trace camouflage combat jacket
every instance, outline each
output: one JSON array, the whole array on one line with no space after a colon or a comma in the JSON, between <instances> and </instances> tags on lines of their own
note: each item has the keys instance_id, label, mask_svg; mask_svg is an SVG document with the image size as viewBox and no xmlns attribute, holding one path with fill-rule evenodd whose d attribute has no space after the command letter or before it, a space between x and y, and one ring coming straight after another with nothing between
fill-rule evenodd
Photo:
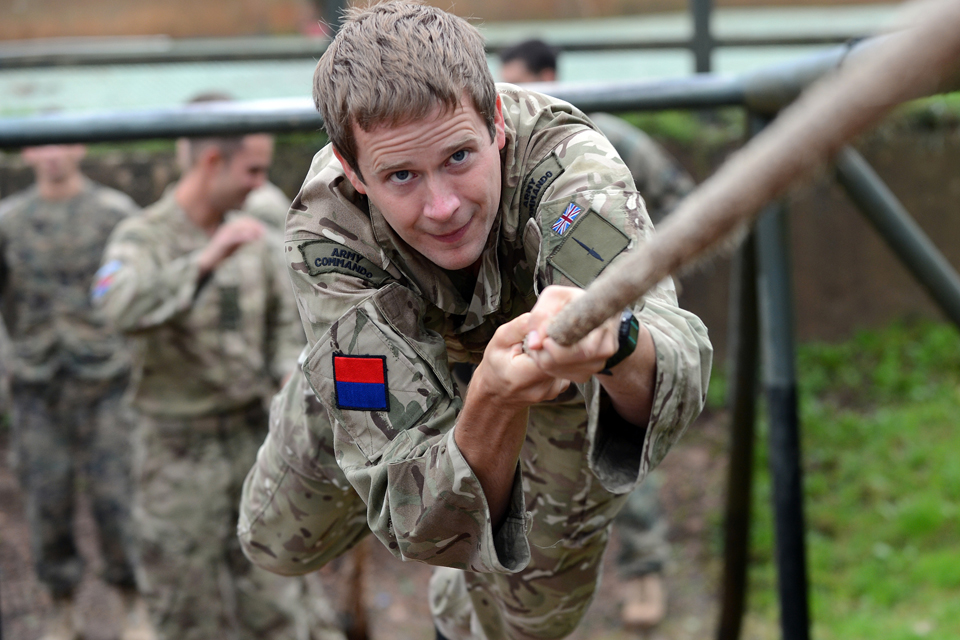
<instances>
[{"instance_id":1,"label":"camouflage combat jacket","mask_svg":"<svg viewBox=\"0 0 960 640\"><path fill-rule=\"evenodd\" d=\"M89 291L111 232L118 223L140 209L124 194L85 179L81 194L64 201L46 201L41 198L35 186L0 203L0 309L9 339L5 367L15 379L36 382L49 381L59 372L87 379L106 379L125 374L130 368L130 358L121 336L105 324L90 304Z\"/></svg>"},{"instance_id":2,"label":"camouflage combat jacket","mask_svg":"<svg viewBox=\"0 0 960 640\"><path fill-rule=\"evenodd\" d=\"M494 534L481 485L454 442L453 429L463 404L450 373L450 362L479 362L495 328L532 308L540 291L549 284L585 286L607 266L611 267L653 229L628 171L612 147L581 112L566 103L509 85L498 85L506 128L506 144L502 152L502 193L496 221L481 258L482 264L472 297L463 298L457 273L443 271L405 244L375 207L353 189L329 146L319 152L286 220L286 253L308 342L302 369L332 424L337 460L349 481L366 503L368 526L397 557L476 571L519 571L528 560L521 474L517 474L506 524ZM712 352L705 327L696 317L678 308L671 280L647 294L640 317L653 335L658 365L652 415L644 439L626 448L637 454L627 460L600 420L600 387L594 380L579 388L587 404L591 470L611 492L628 492L663 456L701 409L708 382ZM324 440L309 421L298 431L284 433L274 449L291 469L310 470L316 443ZM296 496L286 495L281 504L289 504L289 534L294 537L298 518Z\"/></svg>"},{"instance_id":3,"label":"camouflage combat jacket","mask_svg":"<svg viewBox=\"0 0 960 640\"><path fill-rule=\"evenodd\" d=\"M275 230L282 232L286 216L289 209L290 200L279 187L266 180L262 186L252 191L247 197L242 208L242 213L250 215L265 223Z\"/></svg>"},{"instance_id":4,"label":"camouflage combat jacket","mask_svg":"<svg viewBox=\"0 0 960 640\"><path fill-rule=\"evenodd\" d=\"M279 237L268 234L264 239L242 246L205 278L199 278L198 256L210 239L175 202L173 189L141 215L120 225L111 236L92 294L94 301L113 324L133 338L135 365L131 399L139 411L156 416L193 417L234 410L260 398L268 398L294 366L302 345L291 288L281 263Z\"/></svg>"}]
</instances>

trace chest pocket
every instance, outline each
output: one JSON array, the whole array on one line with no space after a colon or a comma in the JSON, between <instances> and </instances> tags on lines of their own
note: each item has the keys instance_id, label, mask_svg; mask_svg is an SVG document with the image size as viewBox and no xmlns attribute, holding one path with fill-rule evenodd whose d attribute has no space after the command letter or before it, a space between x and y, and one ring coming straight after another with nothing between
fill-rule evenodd
<instances>
[{"instance_id":1,"label":"chest pocket","mask_svg":"<svg viewBox=\"0 0 960 640\"><path fill-rule=\"evenodd\" d=\"M239 286L229 285L218 286L219 300L219 326L222 331L236 331L240 329L241 311L239 300Z\"/></svg>"},{"instance_id":2,"label":"chest pocket","mask_svg":"<svg viewBox=\"0 0 960 640\"><path fill-rule=\"evenodd\" d=\"M416 342L417 335L402 335L393 323L383 315L380 306L390 307L395 300L388 291L385 296L379 293L342 316L314 346L308 356L304 370L311 385L327 409L335 430L342 430L372 463L381 458L385 447L404 432L417 428L426 421L443 395L442 388L446 386L414 346L426 350ZM417 313L410 312L413 322L417 323ZM398 285L391 285L384 289L403 288Z\"/></svg>"}]
</instances>

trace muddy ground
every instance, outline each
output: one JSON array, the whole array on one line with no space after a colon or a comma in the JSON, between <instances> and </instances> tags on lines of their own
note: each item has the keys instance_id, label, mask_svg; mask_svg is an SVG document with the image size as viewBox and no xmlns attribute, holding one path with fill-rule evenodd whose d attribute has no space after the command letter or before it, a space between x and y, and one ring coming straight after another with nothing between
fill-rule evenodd
<instances>
[{"instance_id":1,"label":"muddy ground","mask_svg":"<svg viewBox=\"0 0 960 640\"><path fill-rule=\"evenodd\" d=\"M669 596L667 621L647 634L623 630L619 622L619 580L613 560L618 542L615 534L606 558L604 573L599 593L573 640L625 640L633 637L654 640L683 640L713 636L717 614L717 587L721 570L719 532L726 474L727 423L723 413L702 415L660 466L664 477L662 496L664 510L669 514L673 561L667 572ZM33 576L22 495L7 463L6 442L0 439L0 600L3 640L33 640L38 637L42 620L49 607L49 599ZM426 566L399 562L374 541L368 541L369 560L364 578L367 613L371 640L433 640L433 633L426 596L430 571ZM89 640L111 640L117 636L120 612L119 600L110 588L96 578L99 562L96 549L96 534L87 503L82 499L76 521L82 552L88 560L88 570L79 593L79 607L87 623L86 636ZM345 593L351 571L351 558L347 557L324 568L318 575L335 607L346 616Z\"/></svg>"}]
</instances>

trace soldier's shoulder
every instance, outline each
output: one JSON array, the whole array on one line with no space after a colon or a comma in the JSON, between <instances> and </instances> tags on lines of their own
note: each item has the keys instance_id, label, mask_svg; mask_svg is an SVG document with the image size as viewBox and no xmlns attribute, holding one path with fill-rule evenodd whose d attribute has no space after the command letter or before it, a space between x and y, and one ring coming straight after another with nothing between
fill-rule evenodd
<instances>
[{"instance_id":1,"label":"soldier's shoulder","mask_svg":"<svg viewBox=\"0 0 960 640\"><path fill-rule=\"evenodd\" d=\"M111 236L111 242L134 242L138 244L152 244L158 242L167 235L165 231L167 225L161 210L155 204L145 208L136 215L127 216L118 223Z\"/></svg>"},{"instance_id":2,"label":"soldier's shoulder","mask_svg":"<svg viewBox=\"0 0 960 640\"><path fill-rule=\"evenodd\" d=\"M36 197L36 187L30 187L30 188L17 192L0 200L0 221L8 217L23 209L31 200Z\"/></svg>"},{"instance_id":3,"label":"soldier's shoulder","mask_svg":"<svg viewBox=\"0 0 960 640\"><path fill-rule=\"evenodd\" d=\"M140 211L140 207L136 203L129 195L123 192L98 183L91 183L94 197L102 207L117 211L127 215L131 215Z\"/></svg>"}]
</instances>

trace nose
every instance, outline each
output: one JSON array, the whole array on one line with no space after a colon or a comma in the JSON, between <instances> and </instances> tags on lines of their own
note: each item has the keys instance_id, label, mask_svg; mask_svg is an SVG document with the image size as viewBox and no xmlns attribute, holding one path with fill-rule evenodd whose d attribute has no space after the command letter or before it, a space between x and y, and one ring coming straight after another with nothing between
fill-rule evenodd
<instances>
[{"instance_id":1,"label":"nose","mask_svg":"<svg viewBox=\"0 0 960 640\"><path fill-rule=\"evenodd\" d=\"M428 195L423 214L427 218L439 222L445 222L453 216L460 204L460 199L447 181L442 179L427 180Z\"/></svg>"}]
</instances>

